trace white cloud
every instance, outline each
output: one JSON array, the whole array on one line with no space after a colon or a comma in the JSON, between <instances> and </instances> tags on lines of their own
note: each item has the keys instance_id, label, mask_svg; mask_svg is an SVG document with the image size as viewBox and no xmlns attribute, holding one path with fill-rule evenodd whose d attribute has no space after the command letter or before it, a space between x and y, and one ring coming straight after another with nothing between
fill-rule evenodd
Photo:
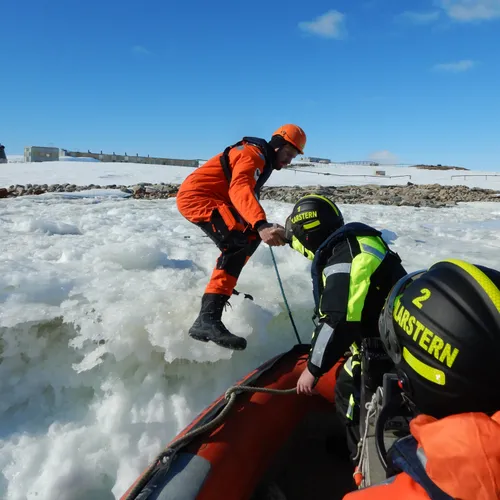
<instances>
[{"instance_id":1,"label":"white cloud","mask_svg":"<svg viewBox=\"0 0 500 500\"><path fill-rule=\"evenodd\" d=\"M335 10L331 10L326 13L318 17L312 21L299 22L299 28L304 31L321 37L328 38L340 39L344 37L346 33L345 24L345 15Z\"/></svg>"},{"instance_id":2,"label":"white cloud","mask_svg":"<svg viewBox=\"0 0 500 500\"><path fill-rule=\"evenodd\" d=\"M461 60L461 61L450 63L436 64L433 68L438 71L451 72L455 73L464 72L469 70L473 68L476 64L476 62L472 60Z\"/></svg>"},{"instance_id":3,"label":"white cloud","mask_svg":"<svg viewBox=\"0 0 500 500\"><path fill-rule=\"evenodd\" d=\"M150 51L143 46L139 45L135 45L132 49L132 51L134 54L141 55L149 55L150 53Z\"/></svg>"},{"instance_id":4,"label":"white cloud","mask_svg":"<svg viewBox=\"0 0 500 500\"><path fill-rule=\"evenodd\" d=\"M375 162L383 164L394 164L398 163L399 159L397 155L387 150L379 150L381 151L376 151L370 154L368 159Z\"/></svg>"},{"instance_id":5,"label":"white cloud","mask_svg":"<svg viewBox=\"0 0 500 500\"><path fill-rule=\"evenodd\" d=\"M404 20L412 23L421 25L433 23L433 22L437 21L440 15L440 12L436 10L437 11L426 12L422 12L406 11L402 13L398 16L398 19Z\"/></svg>"},{"instance_id":6,"label":"white cloud","mask_svg":"<svg viewBox=\"0 0 500 500\"><path fill-rule=\"evenodd\" d=\"M500 17L500 0L441 0L441 5L449 17L455 20L464 22L494 19L495 18Z\"/></svg>"}]
</instances>

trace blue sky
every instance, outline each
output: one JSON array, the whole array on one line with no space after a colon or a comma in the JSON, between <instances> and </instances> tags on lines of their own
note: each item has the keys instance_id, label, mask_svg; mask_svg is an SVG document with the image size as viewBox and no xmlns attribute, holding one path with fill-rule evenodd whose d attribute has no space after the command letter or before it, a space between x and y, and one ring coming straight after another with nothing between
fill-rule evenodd
<instances>
[{"instance_id":1,"label":"blue sky","mask_svg":"<svg viewBox=\"0 0 500 500\"><path fill-rule=\"evenodd\" d=\"M18 0L3 3L0 36L1 78L0 139L9 154L20 154L25 145L51 145L71 149L189 158L209 158L245 135L268 137L283 123L298 123L308 134L306 154L340 161L371 158L404 163L437 163L500 171L500 0L355 0L301 2L238 1L92 0Z\"/></svg>"}]
</instances>

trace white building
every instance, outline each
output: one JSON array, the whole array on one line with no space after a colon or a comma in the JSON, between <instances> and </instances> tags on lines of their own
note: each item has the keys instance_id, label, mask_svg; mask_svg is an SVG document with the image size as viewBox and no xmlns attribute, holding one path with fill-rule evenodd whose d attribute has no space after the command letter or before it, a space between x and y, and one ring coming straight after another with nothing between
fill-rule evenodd
<instances>
[{"instance_id":1,"label":"white building","mask_svg":"<svg viewBox=\"0 0 500 500\"><path fill-rule=\"evenodd\" d=\"M327 163L325 164L331 163L331 160L326 158L314 157L304 157L300 160L303 161L313 163Z\"/></svg>"},{"instance_id":2,"label":"white building","mask_svg":"<svg viewBox=\"0 0 500 500\"><path fill-rule=\"evenodd\" d=\"M25 162L32 162L55 161L59 161L59 148L51 147L29 146L31 147L25 147L24 152L24 158Z\"/></svg>"}]
</instances>

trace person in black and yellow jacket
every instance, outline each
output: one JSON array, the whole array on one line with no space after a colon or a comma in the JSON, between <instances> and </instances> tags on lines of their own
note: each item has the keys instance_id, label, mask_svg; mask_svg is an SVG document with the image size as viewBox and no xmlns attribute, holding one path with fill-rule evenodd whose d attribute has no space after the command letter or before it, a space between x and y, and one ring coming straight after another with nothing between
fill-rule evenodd
<instances>
[{"instance_id":1,"label":"person in black and yellow jacket","mask_svg":"<svg viewBox=\"0 0 500 500\"><path fill-rule=\"evenodd\" d=\"M310 194L300 199L295 205L291 214L287 219L285 227L286 237L291 247L313 261L311 269L315 307L315 316L319 319L312 338L312 344L307 365L297 384L297 393L311 395L317 379L325 373L350 349L351 355L339 372L335 392L336 409L346 427L348 445L352 459L356 454L359 437L359 397L361 381L360 343L363 338L378 337L378 318L391 288L399 279L407 274L398 255L390 249L378 230L359 222L345 224L341 212L334 202L326 197L316 194Z\"/></svg>"}]
</instances>

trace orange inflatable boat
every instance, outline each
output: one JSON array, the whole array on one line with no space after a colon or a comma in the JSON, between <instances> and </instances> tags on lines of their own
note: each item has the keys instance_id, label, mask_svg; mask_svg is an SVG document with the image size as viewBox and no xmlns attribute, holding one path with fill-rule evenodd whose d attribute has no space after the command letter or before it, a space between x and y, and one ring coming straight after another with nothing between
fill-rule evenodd
<instances>
[{"instance_id":1,"label":"orange inflatable boat","mask_svg":"<svg viewBox=\"0 0 500 500\"><path fill-rule=\"evenodd\" d=\"M154 462L135 482L120 500L235 500L340 498L353 488L352 471L344 445L343 435L335 416L333 400L336 375L340 362L327 374L321 378L316 388L319 395L311 397L295 394L296 383L306 364L309 345L297 345L292 349L268 361L239 381L231 391L216 400L170 443ZM259 387L265 390L290 390L286 393L257 392Z\"/></svg>"}]
</instances>

